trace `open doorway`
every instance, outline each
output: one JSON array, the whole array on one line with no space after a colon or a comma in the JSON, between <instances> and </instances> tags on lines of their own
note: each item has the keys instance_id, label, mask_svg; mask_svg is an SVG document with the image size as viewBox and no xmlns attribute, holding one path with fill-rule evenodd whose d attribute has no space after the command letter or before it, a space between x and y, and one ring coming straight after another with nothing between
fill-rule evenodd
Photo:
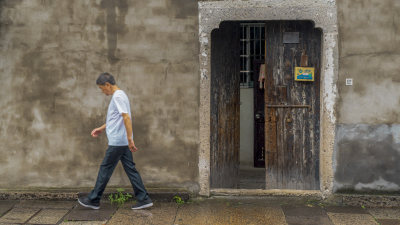
<instances>
[{"instance_id":1,"label":"open doorway","mask_svg":"<svg viewBox=\"0 0 400 225\"><path fill-rule=\"evenodd\" d=\"M264 90L259 81L259 71L260 65L264 63L265 59L265 23L249 22L244 23L240 23L240 155L239 178L239 183L238 188L243 189L265 189L265 179L264 138L263 132L264 122L264 116L263 96L258 92L263 92Z\"/></svg>"},{"instance_id":2,"label":"open doorway","mask_svg":"<svg viewBox=\"0 0 400 225\"><path fill-rule=\"evenodd\" d=\"M320 98L321 40L322 32L309 21L263 21L249 22L227 21L221 23L219 28L211 32L211 47L210 156L210 188L271 189L283 189L314 190L319 189L319 142Z\"/></svg>"}]
</instances>

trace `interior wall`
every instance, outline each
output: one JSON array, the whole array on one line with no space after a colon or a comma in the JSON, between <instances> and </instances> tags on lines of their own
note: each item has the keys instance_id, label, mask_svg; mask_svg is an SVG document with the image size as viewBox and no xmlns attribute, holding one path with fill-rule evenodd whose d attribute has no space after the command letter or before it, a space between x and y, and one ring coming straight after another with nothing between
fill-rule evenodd
<instances>
[{"instance_id":1,"label":"interior wall","mask_svg":"<svg viewBox=\"0 0 400 225\"><path fill-rule=\"evenodd\" d=\"M254 99L253 88L241 88L240 91L240 167L253 167L254 161L253 157L254 155Z\"/></svg>"}]
</instances>

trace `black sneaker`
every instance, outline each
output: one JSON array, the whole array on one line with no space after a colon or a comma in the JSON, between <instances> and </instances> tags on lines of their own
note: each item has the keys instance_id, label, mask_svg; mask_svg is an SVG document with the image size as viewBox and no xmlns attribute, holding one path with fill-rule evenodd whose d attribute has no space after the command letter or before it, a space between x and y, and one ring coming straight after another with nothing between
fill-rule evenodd
<instances>
[{"instance_id":1,"label":"black sneaker","mask_svg":"<svg viewBox=\"0 0 400 225\"><path fill-rule=\"evenodd\" d=\"M134 205L132 207L133 210L143 209L148 208L153 206L153 203L151 199L149 198L147 199L142 202L138 202Z\"/></svg>"},{"instance_id":2,"label":"black sneaker","mask_svg":"<svg viewBox=\"0 0 400 225\"><path fill-rule=\"evenodd\" d=\"M80 197L82 198L78 198L78 200L79 204L85 207L95 209L99 209L100 207L100 203L96 203L92 202L86 197Z\"/></svg>"}]
</instances>

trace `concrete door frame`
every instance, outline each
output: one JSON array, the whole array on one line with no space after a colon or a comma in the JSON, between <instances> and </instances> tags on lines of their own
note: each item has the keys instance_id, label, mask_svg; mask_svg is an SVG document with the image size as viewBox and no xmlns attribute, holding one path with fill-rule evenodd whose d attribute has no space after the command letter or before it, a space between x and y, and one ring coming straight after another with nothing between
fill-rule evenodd
<instances>
[{"instance_id":1,"label":"concrete door frame","mask_svg":"<svg viewBox=\"0 0 400 225\"><path fill-rule=\"evenodd\" d=\"M332 194L333 180L333 172L332 159L334 148L334 144L336 117L335 107L337 95L337 88L336 84L338 77L338 42L337 13L336 0L263 0L265 1L255 0L242 1L236 0L227 0L225 1L202 1L198 2L199 8L200 74L200 103L199 116L200 120L199 127L200 143L199 148L199 175L200 195L209 196L211 191L218 192L218 190L210 190L210 124L211 52L211 33L213 29L217 29L222 21L244 21L293 20L310 20L314 22L316 28L321 28L323 33L322 46L321 74L320 131L320 190L317 194L325 197ZM250 194L254 193L259 194L276 194L277 190L258 190L254 192L242 190L230 190L221 190L221 192L236 194L245 193ZM278 193L310 193L306 191L288 190L278 190Z\"/></svg>"}]
</instances>

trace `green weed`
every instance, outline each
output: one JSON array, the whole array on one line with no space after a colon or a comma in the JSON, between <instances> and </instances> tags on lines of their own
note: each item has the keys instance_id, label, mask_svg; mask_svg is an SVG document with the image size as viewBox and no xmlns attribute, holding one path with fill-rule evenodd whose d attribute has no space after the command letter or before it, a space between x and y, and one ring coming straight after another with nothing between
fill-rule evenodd
<instances>
[{"instance_id":1,"label":"green weed","mask_svg":"<svg viewBox=\"0 0 400 225\"><path fill-rule=\"evenodd\" d=\"M115 203L119 206L121 206L127 201L131 198L132 198L132 195L128 193L125 194L122 192L126 191L122 188L118 188L117 191L117 193L109 195L109 199L111 203L111 204L115 204Z\"/></svg>"},{"instance_id":2,"label":"green weed","mask_svg":"<svg viewBox=\"0 0 400 225\"><path fill-rule=\"evenodd\" d=\"M181 205L185 203L185 201L179 196L174 196L173 199L178 205Z\"/></svg>"}]
</instances>

